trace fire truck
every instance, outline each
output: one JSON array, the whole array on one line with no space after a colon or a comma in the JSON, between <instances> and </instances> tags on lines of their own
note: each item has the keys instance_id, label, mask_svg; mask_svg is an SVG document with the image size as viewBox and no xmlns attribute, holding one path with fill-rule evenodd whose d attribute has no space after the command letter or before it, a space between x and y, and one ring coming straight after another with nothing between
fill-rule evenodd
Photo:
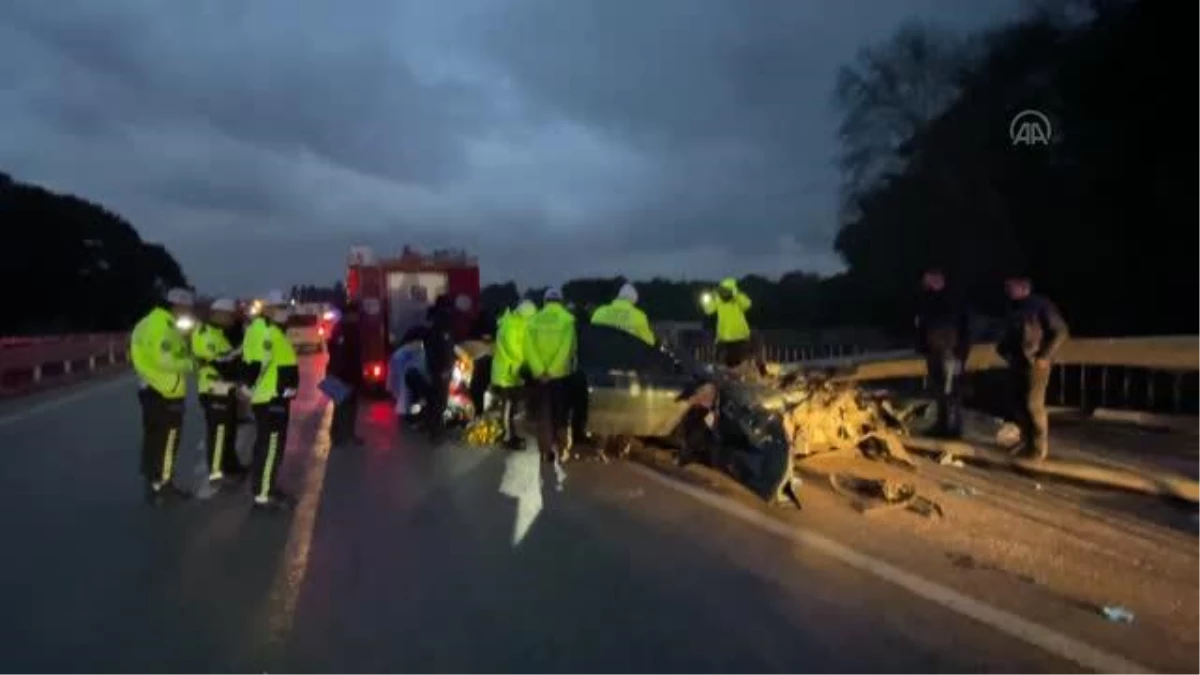
<instances>
[{"instance_id":1,"label":"fire truck","mask_svg":"<svg viewBox=\"0 0 1200 675\"><path fill-rule=\"evenodd\" d=\"M481 286L477 259L460 250L437 250L426 255L406 245L398 257L377 258L368 247L353 247L349 253L346 286L348 298L359 302L364 380L369 390L380 391L386 381L388 360L390 355L408 330L425 322L427 311L440 296L447 295L453 299L463 294L471 300L471 314L478 312Z\"/></svg>"}]
</instances>

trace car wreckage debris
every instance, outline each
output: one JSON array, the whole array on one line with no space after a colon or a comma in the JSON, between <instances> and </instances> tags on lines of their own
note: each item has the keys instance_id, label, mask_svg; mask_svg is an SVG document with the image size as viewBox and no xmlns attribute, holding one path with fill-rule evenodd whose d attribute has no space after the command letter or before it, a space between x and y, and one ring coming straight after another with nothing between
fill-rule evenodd
<instances>
[{"instance_id":1,"label":"car wreckage debris","mask_svg":"<svg viewBox=\"0 0 1200 675\"><path fill-rule=\"evenodd\" d=\"M800 458L856 450L869 457L891 460L912 467L916 463L905 449L902 438L908 434L907 423L926 405L920 402L898 411L883 394L862 389L852 382L834 380L829 371L815 371L805 374L791 373L773 383L763 378L746 377L745 371L727 378L723 394L738 401L737 409L758 411L758 415L777 419L794 456Z\"/></svg>"}]
</instances>

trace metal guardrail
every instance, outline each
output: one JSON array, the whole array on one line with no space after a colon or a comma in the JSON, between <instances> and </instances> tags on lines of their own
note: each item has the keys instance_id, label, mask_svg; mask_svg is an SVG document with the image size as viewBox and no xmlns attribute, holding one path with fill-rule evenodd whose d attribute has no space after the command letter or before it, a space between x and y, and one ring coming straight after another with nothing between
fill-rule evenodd
<instances>
[{"instance_id":1,"label":"metal guardrail","mask_svg":"<svg viewBox=\"0 0 1200 675\"><path fill-rule=\"evenodd\" d=\"M1200 335L1121 338L1072 338L1055 358L1047 400L1049 404L1086 410L1111 409L1180 415L1200 415L1200 385L1197 380L1200 369ZM784 369L803 366L854 366L854 379L866 381L885 381L898 386L923 387L926 372L924 360L911 350L880 352L869 352L851 345L765 345L759 349L763 359ZM1003 385L992 376L1005 365L996 353L994 342L974 345L967 363L968 389L977 392L998 392ZM695 349L696 358L710 362L716 354L710 344Z\"/></svg>"},{"instance_id":2,"label":"metal guardrail","mask_svg":"<svg viewBox=\"0 0 1200 675\"><path fill-rule=\"evenodd\" d=\"M100 334L0 338L0 395L19 393L61 380L82 377L123 366L127 361L128 333L104 333Z\"/></svg>"}]
</instances>

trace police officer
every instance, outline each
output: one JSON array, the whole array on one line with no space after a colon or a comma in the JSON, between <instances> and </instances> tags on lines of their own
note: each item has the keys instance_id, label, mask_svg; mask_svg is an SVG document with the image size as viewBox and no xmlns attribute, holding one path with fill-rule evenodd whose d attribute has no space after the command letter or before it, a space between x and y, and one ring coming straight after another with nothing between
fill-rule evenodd
<instances>
[{"instance_id":1,"label":"police officer","mask_svg":"<svg viewBox=\"0 0 1200 675\"><path fill-rule=\"evenodd\" d=\"M207 457L210 482L217 482L226 478L235 479L243 478L246 471L237 457L236 444L238 421L238 408L236 384L240 364L241 348L234 348L230 333L236 322L236 302L228 298L219 298L210 305L208 320L201 324L192 336L192 351L198 366L198 388L199 400L205 415Z\"/></svg>"},{"instance_id":2,"label":"police officer","mask_svg":"<svg viewBox=\"0 0 1200 675\"><path fill-rule=\"evenodd\" d=\"M637 337L649 345L654 346L656 339L646 314L636 306L639 297L636 288L631 284L625 283L620 289L616 298L610 303L596 309L591 318L591 324L617 328Z\"/></svg>"},{"instance_id":3,"label":"police officer","mask_svg":"<svg viewBox=\"0 0 1200 675\"><path fill-rule=\"evenodd\" d=\"M185 333L194 323L191 314L195 299L188 289L174 288L167 293L162 303L155 307L136 324L131 336L130 359L139 378L139 401L141 405L143 437L141 471L146 481L147 500L156 505L165 497L186 497L187 493L177 487L172 481L175 462L180 444L188 375L194 368Z\"/></svg>"},{"instance_id":4,"label":"police officer","mask_svg":"<svg viewBox=\"0 0 1200 675\"><path fill-rule=\"evenodd\" d=\"M253 482L254 504L256 508L291 507L295 501L277 487L278 472L286 445L291 401L296 396L299 380L298 361L294 347L287 338L285 327L290 314L288 302L281 291L270 291L264 303L263 313L247 327L242 349L242 357L246 367L246 380L256 425L253 465Z\"/></svg>"},{"instance_id":5,"label":"police officer","mask_svg":"<svg viewBox=\"0 0 1200 675\"><path fill-rule=\"evenodd\" d=\"M524 348L528 322L538 311L533 302L526 300L520 303L514 311L507 312L499 319L491 369L491 388L501 400L505 447L515 450L524 448L524 441L516 432L514 421L517 405L523 397L525 383L521 373L525 365Z\"/></svg>"},{"instance_id":6,"label":"police officer","mask_svg":"<svg viewBox=\"0 0 1200 675\"><path fill-rule=\"evenodd\" d=\"M538 445L544 461L558 461L564 446L560 439L561 432L565 426L566 406L569 377L575 369L577 342L575 318L563 304L563 297L560 289L552 288L545 292L543 307L528 320L524 344L524 357L530 374L534 381L534 394L538 415Z\"/></svg>"},{"instance_id":7,"label":"police officer","mask_svg":"<svg viewBox=\"0 0 1200 675\"><path fill-rule=\"evenodd\" d=\"M734 368L752 358L751 333L745 314L751 307L751 300L738 289L737 282L734 278L725 278L714 292L702 295L702 309L706 315L715 316L716 322L716 340L718 355L726 367Z\"/></svg>"}]
</instances>

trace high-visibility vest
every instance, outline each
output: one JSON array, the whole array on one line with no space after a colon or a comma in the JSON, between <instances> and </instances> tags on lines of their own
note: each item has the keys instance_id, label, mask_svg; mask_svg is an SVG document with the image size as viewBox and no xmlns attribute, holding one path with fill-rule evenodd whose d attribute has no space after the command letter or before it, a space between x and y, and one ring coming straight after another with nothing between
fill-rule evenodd
<instances>
[{"instance_id":1,"label":"high-visibility vest","mask_svg":"<svg viewBox=\"0 0 1200 675\"><path fill-rule=\"evenodd\" d=\"M646 314L632 302L619 298L612 302L596 309L591 318L591 324L613 327L622 330L639 338L648 344L653 345L655 341L655 337Z\"/></svg>"},{"instance_id":2,"label":"high-visibility vest","mask_svg":"<svg viewBox=\"0 0 1200 675\"><path fill-rule=\"evenodd\" d=\"M192 336L192 353L198 362L211 362L229 356L233 351L233 347L222 328L209 324L202 324ZM200 364L197 371L198 393L205 394L223 395L228 393L233 385L222 377L215 366Z\"/></svg>"},{"instance_id":3,"label":"high-visibility vest","mask_svg":"<svg viewBox=\"0 0 1200 675\"><path fill-rule=\"evenodd\" d=\"M174 315L164 307L156 307L137 323L132 333L129 352L130 360L143 385L149 387L167 399L183 399L186 395L186 376L193 368L193 362L184 335L176 328Z\"/></svg>"},{"instance_id":4,"label":"high-visibility vest","mask_svg":"<svg viewBox=\"0 0 1200 675\"><path fill-rule=\"evenodd\" d=\"M279 397L285 389L298 387L299 375L296 351L280 325L259 316L249 326L243 341L242 356L245 363L258 368L258 375L252 387L251 404L266 404Z\"/></svg>"},{"instance_id":5,"label":"high-visibility vest","mask_svg":"<svg viewBox=\"0 0 1200 675\"><path fill-rule=\"evenodd\" d=\"M560 302L549 302L527 322L524 344L524 359L534 377L562 378L574 371L575 365L577 342L575 318Z\"/></svg>"}]
</instances>

